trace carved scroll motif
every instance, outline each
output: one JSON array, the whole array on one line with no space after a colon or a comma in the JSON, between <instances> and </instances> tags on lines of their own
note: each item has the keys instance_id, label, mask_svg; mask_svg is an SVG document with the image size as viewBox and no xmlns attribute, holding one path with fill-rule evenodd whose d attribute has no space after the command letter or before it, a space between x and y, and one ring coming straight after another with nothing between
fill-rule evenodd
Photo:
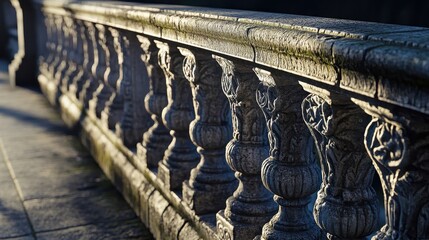
<instances>
[{"instance_id":1,"label":"carved scroll motif","mask_svg":"<svg viewBox=\"0 0 429 240\"><path fill-rule=\"evenodd\" d=\"M217 223L218 233L224 230L229 231L229 235L233 237L232 239L251 239L260 234L263 225L270 220L272 216L276 213L278 206L273 200L272 195L264 186L261 179L261 169L262 161L268 157L269 151L265 118L256 101L255 95L259 82L255 74L252 69L220 57L214 57L223 68L222 85L223 92L229 100L232 117L233 133L233 138L226 147L226 158L229 165L236 173L236 176L240 183L233 196L229 197L227 201L225 210L217 214Z\"/></svg>"},{"instance_id":2,"label":"carved scroll motif","mask_svg":"<svg viewBox=\"0 0 429 240\"><path fill-rule=\"evenodd\" d=\"M183 184L183 191L184 201L198 214L215 213L225 207L225 201L232 193L236 186L236 179L226 163L225 156L225 147L231 136L230 130L228 106L228 102L221 90L221 69L211 57L210 55L199 52L194 52L184 48L178 48L184 57L183 68L184 75L191 84L195 118L190 125L190 130L192 142L196 145L201 158L198 165L191 172L190 179ZM206 203L210 200L210 204Z\"/></svg>"},{"instance_id":3,"label":"carved scroll motif","mask_svg":"<svg viewBox=\"0 0 429 240\"><path fill-rule=\"evenodd\" d=\"M329 239L362 239L373 232L378 224L378 203L374 189L371 187L374 171L370 160L365 152L363 144L363 134L362 130L368 120L365 114L353 104L344 99L338 100L331 104L316 94L311 94L302 102L303 117L316 142L322 169L322 184L314 208L315 219L320 228L327 232Z\"/></svg>"},{"instance_id":4,"label":"carved scroll motif","mask_svg":"<svg viewBox=\"0 0 429 240\"><path fill-rule=\"evenodd\" d=\"M158 63L158 54L159 50L153 41L143 36L136 36L141 44L140 46L143 52L141 59L145 64L147 70L149 81L149 91L145 98L145 105L146 109L151 115L154 123L143 136L143 142L137 146L138 150L138 155L150 169L158 166L158 162L162 160L166 149L171 141L171 137L169 134L169 130L165 128L162 119L162 111L167 104L165 77Z\"/></svg>"},{"instance_id":5,"label":"carved scroll motif","mask_svg":"<svg viewBox=\"0 0 429 240\"><path fill-rule=\"evenodd\" d=\"M314 154L311 136L302 119L300 108L301 102L306 95L296 81L287 79L291 76L275 76L288 84L281 87L277 86L271 73L260 69L254 69L261 81L257 91L256 99L265 116L268 130L268 137L270 144L270 156L262 163L262 180L266 188L275 194L274 200L279 204L279 211L263 228L261 239L319 239L321 234L320 230L315 223L308 208L311 201L311 195L319 188L320 180L320 171Z\"/></svg>"},{"instance_id":6,"label":"carved scroll motif","mask_svg":"<svg viewBox=\"0 0 429 240\"><path fill-rule=\"evenodd\" d=\"M166 151L163 159L159 165L158 176L166 185L170 190L176 190L181 188L182 182L188 179L190 170L196 166L199 161L199 156L193 143L191 142L189 134L189 124L195 118L193 109L191 89L187 80L183 74L182 66L184 58L177 49L164 42L154 41L159 49L158 62L164 74L166 80L168 104L163 110L162 115L163 121L165 125L170 131L172 140Z\"/></svg>"},{"instance_id":7,"label":"carved scroll motif","mask_svg":"<svg viewBox=\"0 0 429 240\"><path fill-rule=\"evenodd\" d=\"M393 120L374 114L374 118L369 124L366 130L365 139L365 145L369 155L372 159L381 181L384 195L384 200L386 223L377 234L372 238L377 240L416 239L429 239L429 178L427 177L429 172L428 150L429 144L429 129L426 123L414 121L411 123L405 123L398 118Z\"/></svg>"}]
</instances>

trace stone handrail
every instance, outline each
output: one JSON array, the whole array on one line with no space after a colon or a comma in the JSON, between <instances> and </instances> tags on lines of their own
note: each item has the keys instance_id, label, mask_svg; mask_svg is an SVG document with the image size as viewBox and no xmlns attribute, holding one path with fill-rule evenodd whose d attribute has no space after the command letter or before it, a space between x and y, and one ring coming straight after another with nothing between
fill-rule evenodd
<instances>
[{"instance_id":1,"label":"stone handrail","mask_svg":"<svg viewBox=\"0 0 429 240\"><path fill-rule=\"evenodd\" d=\"M429 239L429 174L427 169L429 125L429 29L424 28L280 14L192 7L95 1L82 2L36 1L40 44L39 80L42 90L51 103L60 107L65 122L72 126L80 126L82 139L108 176L113 180L157 239L254 239L324 239L363 239L379 229L379 205L376 191L372 186L374 172L380 178L385 210L385 224L372 239Z\"/></svg>"}]
</instances>

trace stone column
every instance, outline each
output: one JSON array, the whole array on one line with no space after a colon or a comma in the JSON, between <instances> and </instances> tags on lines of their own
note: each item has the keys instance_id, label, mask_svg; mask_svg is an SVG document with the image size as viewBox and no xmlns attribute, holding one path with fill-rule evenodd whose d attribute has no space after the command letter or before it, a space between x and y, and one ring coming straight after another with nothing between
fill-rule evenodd
<instances>
[{"instance_id":1,"label":"stone column","mask_svg":"<svg viewBox=\"0 0 429 240\"><path fill-rule=\"evenodd\" d=\"M227 98L222 94L221 82L222 72L219 66L208 53L198 52L192 52L187 49L181 48L181 52L185 57L183 66L184 74L191 83L192 87L192 93L194 102L195 118L190 124L191 139L196 146L201 157L199 164L191 172L190 179L183 184L183 199L194 212L199 215L210 213L215 213L220 210L225 208L225 201L231 195L237 186L237 182L232 172L227 165L225 157L225 149L226 145L231 138L230 113Z\"/></svg>"},{"instance_id":2,"label":"stone column","mask_svg":"<svg viewBox=\"0 0 429 240\"><path fill-rule=\"evenodd\" d=\"M386 223L372 239L381 240L408 239L429 239L429 180L428 176L429 156L428 152L429 146L429 127L427 115L415 113L408 110L396 108L393 110L373 105L363 101L353 100L373 117L366 129L363 141L370 157L380 178L383 190Z\"/></svg>"},{"instance_id":3,"label":"stone column","mask_svg":"<svg viewBox=\"0 0 429 240\"><path fill-rule=\"evenodd\" d=\"M306 94L298 84L295 76L285 73L281 75L275 75L262 69L254 68L255 72L261 82L257 90L256 99L265 116L268 130L268 137L270 144L270 155L262 164L262 180L266 188L275 194L274 200L279 204L278 212L263 228L261 239L320 239L321 231L316 225L309 209L312 194L318 190L320 185L320 169L316 162L316 157L314 153L314 146L310 133L302 120L301 103Z\"/></svg>"},{"instance_id":4,"label":"stone column","mask_svg":"<svg viewBox=\"0 0 429 240\"><path fill-rule=\"evenodd\" d=\"M167 106L163 109L162 116L164 124L169 130L172 137L172 141L165 152L163 160L159 163L158 174L158 178L164 183L166 188L170 190L180 190L183 181L188 179L190 170L198 164L200 158L195 147L191 141L189 135L189 124L195 117L192 102L192 98L191 89L189 83L183 74L182 66L184 58L180 53L177 48L166 43L158 41L154 41L159 49L158 62L165 75L167 90L167 96L168 102Z\"/></svg>"},{"instance_id":5,"label":"stone column","mask_svg":"<svg viewBox=\"0 0 429 240\"><path fill-rule=\"evenodd\" d=\"M226 147L226 159L230 167L235 171L235 175L239 182L239 186L235 191L233 195L228 198L225 210L219 212L216 217L217 221L217 231L222 239L252 239L256 236L261 234L262 227L277 212L278 206L273 200L273 194L268 191L264 186L261 179L261 168L262 162L269 156L269 149L266 124L264 116L256 101L256 93L259 83L258 79L252 69L239 63L235 63L224 58L220 57L214 57L221 66L223 70L222 83L222 89L229 101L232 115L233 138Z\"/></svg>"},{"instance_id":6,"label":"stone column","mask_svg":"<svg viewBox=\"0 0 429 240\"><path fill-rule=\"evenodd\" d=\"M369 117L346 97L336 95L310 85L302 84L311 94L305 98L302 104L303 117L315 140L322 170L322 184L314 208L315 219L320 228L326 232L328 239L363 239L374 231L378 224L379 208L375 190L371 187L374 171L371 161L366 153L363 141L363 131L369 121Z\"/></svg>"},{"instance_id":7,"label":"stone column","mask_svg":"<svg viewBox=\"0 0 429 240\"><path fill-rule=\"evenodd\" d=\"M141 44L141 48L143 51L141 58L145 64L147 71L149 83L149 91L145 98L145 104L146 110L150 113L154 123L144 135L142 144L137 144L137 156L150 168L154 168L158 166L158 162L162 160L166 149L171 141L171 137L168 131L163 124L161 115L164 108L167 104L166 87L164 75L158 64L158 49L153 41L143 36L138 36L138 39Z\"/></svg>"}]
</instances>

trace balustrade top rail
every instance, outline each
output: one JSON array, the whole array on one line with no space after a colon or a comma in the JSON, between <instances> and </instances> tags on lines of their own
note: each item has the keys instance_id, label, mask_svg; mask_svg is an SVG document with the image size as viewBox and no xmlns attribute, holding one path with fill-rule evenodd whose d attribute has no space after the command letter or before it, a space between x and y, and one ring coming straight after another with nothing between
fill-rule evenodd
<instances>
[{"instance_id":1,"label":"balustrade top rail","mask_svg":"<svg viewBox=\"0 0 429 240\"><path fill-rule=\"evenodd\" d=\"M40 1L47 12L70 15L76 18L112 26L179 43L205 49L225 55L247 60L263 66L288 72L305 77L304 81L311 79L331 86L338 91L348 91L429 114L428 88L429 84L429 28L395 25L294 15L180 6L141 4L125 4L121 2L89 1L89 2L68 3L52 1ZM415 95L412 99L408 96L411 92Z\"/></svg>"}]
</instances>

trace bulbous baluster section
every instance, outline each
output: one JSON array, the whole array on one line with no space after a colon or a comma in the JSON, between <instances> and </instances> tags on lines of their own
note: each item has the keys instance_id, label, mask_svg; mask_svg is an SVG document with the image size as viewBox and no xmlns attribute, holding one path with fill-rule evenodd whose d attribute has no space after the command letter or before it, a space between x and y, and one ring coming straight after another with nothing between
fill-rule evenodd
<instances>
[{"instance_id":1,"label":"bulbous baluster section","mask_svg":"<svg viewBox=\"0 0 429 240\"><path fill-rule=\"evenodd\" d=\"M208 53L201 53L197 52L193 53L187 49L180 48L181 53L185 56L183 67L184 74L191 84L195 115L195 119L191 122L190 129L192 142L196 145L201 158L199 163L191 172L189 180L183 184L183 198L185 203L197 214L215 213L225 207L225 202L228 197L232 195L237 186L237 182L232 172L227 165L225 157L225 149L226 145L231 138L230 113L227 99L222 92L221 84L222 72L219 66Z\"/></svg>"},{"instance_id":2,"label":"bulbous baluster section","mask_svg":"<svg viewBox=\"0 0 429 240\"><path fill-rule=\"evenodd\" d=\"M314 208L315 219L320 228L327 232L328 239L363 239L374 231L378 224L378 202L375 191L371 186L373 178L374 169L363 145L363 131L369 120L368 116L348 99L333 95L329 95L321 91L317 91L315 87L303 84L306 90L316 92L306 97L302 104L303 117L315 140L322 168L322 184Z\"/></svg>"},{"instance_id":3,"label":"bulbous baluster section","mask_svg":"<svg viewBox=\"0 0 429 240\"><path fill-rule=\"evenodd\" d=\"M320 169L316 162L316 157L313 151L314 147L310 133L302 120L301 109L301 101L306 95L293 76L288 74L276 75L261 69L255 68L254 70L261 82L257 90L256 99L265 116L268 132L268 137L270 145L270 156L262 163L262 180L266 188L275 194L274 200L279 204L278 212L263 228L261 239L289 239L298 240L320 239L321 232L315 223L308 207L311 201L311 195L319 189L320 183ZM277 85L275 79L282 84Z\"/></svg>"},{"instance_id":4,"label":"bulbous baluster section","mask_svg":"<svg viewBox=\"0 0 429 240\"><path fill-rule=\"evenodd\" d=\"M158 174L159 179L164 183L167 189L172 190L180 190L183 181L188 179L190 170L198 164L199 158L196 148L191 141L189 135L189 124L195 118L193 109L191 89L189 83L183 74L182 66L184 58L180 53L177 48L166 43L154 41L159 49L158 62L164 73L166 81L168 105L163 109L162 116L164 124L169 130L173 139L165 152L163 160L159 163Z\"/></svg>"},{"instance_id":5,"label":"bulbous baluster section","mask_svg":"<svg viewBox=\"0 0 429 240\"><path fill-rule=\"evenodd\" d=\"M372 239L377 240L391 240L402 239L406 240L417 239L429 239L429 186L428 169L429 157L428 153L429 143L429 126L427 116L422 116L403 110L392 111L383 107L375 106L360 100L353 100L373 118L365 130L364 143L368 154L372 160L380 179L383 191L386 223Z\"/></svg>"},{"instance_id":6,"label":"bulbous baluster section","mask_svg":"<svg viewBox=\"0 0 429 240\"><path fill-rule=\"evenodd\" d=\"M264 186L261 179L261 168L262 162L269 156L269 150L265 118L256 101L255 95L259 82L255 74L251 68L233 62L221 57L216 56L215 58L219 63L223 70L222 83L222 88L225 95L229 100L232 116L233 138L226 147L226 159L229 165L235 172L235 176L239 181L239 185L232 196L228 197L225 210L217 213L217 230L222 239L252 239L261 233L262 227L276 213L278 206L273 200L273 194L268 191Z\"/></svg>"},{"instance_id":7,"label":"bulbous baluster section","mask_svg":"<svg viewBox=\"0 0 429 240\"><path fill-rule=\"evenodd\" d=\"M149 83L149 91L145 98L145 108L150 113L154 123L143 136L143 142L137 146L137 154L142 161L150 168L154 168L158 166L158 162L162 160L166 149L171 140L168 129L166 129L162 121L162 111L167 104L165 77L158 63L158 49L153 41L143 36L138 36L138 39L141 44L140 48L144 51L140 58L145 64L147 71Z\"/></svg>"}]
</instances>

